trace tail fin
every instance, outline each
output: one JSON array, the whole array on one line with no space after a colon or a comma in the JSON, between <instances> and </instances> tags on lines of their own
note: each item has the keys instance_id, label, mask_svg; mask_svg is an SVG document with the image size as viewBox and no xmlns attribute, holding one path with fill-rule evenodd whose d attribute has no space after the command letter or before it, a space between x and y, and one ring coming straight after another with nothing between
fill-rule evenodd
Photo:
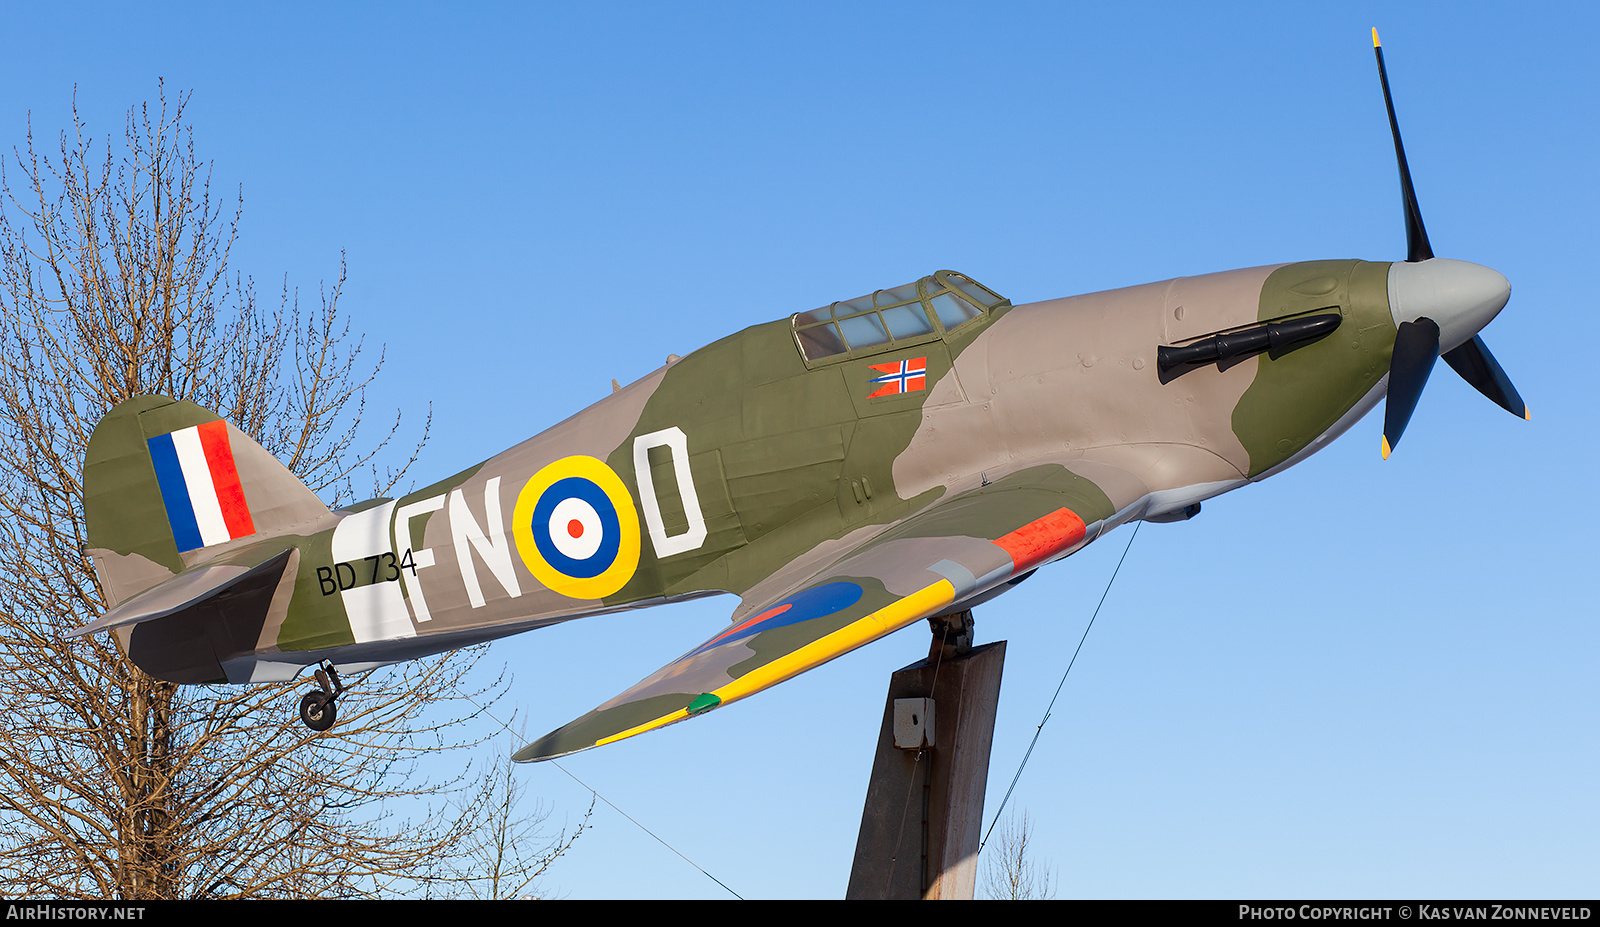
<instances>
[{"instance_id":1,"label":"tail fin","mask_svg":"<svg viewBox=\"0 0 1600 927\"><path fill-rule=\"evenodd\" d=\"M198 564L280 533L307 533L306 527L331 515L324 503L266 450L216 414L193 403L160 396L140 396L113 407L93 431L85 459L83 485L89 549L110 606L114 606Z\"/></svg>"}]
</instances>

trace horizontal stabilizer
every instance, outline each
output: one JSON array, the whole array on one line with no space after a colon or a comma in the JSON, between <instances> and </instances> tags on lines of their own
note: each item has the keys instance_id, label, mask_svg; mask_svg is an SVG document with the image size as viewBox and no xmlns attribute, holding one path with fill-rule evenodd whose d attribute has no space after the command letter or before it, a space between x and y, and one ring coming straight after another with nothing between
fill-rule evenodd
<instances>
[{"instance_id":1,"label":"horizontal stabilizer","mask_svg":"<svg viewBox=\"0 0 1600 927\"><path fill-rule=\"evenodd\" d=\"M64 634L68 638L77 638L100 631L126 627L166 617L224 596L234 589L254 587L269 580L275 587L297 552L293 547L278 553L254 567L238 564L210 564L190 569L167 581L127 600L93 622Z\"/></svg>"}]
</instances>

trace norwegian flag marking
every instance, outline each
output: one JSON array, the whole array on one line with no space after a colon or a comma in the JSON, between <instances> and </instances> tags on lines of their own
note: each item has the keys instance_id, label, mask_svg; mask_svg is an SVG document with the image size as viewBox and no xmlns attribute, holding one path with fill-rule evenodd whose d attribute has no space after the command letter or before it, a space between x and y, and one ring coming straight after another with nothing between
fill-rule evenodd
<instances>
[{"instance_id":1,"label":"norwegian flag marking","mask_svg":"<svg viewBox=\"0 0 1600 927\"><path fill-rule=\"evenodd\" d=\"M881 375L870 380L869 384L882 384L876 391L870 394L868 398L873 398L923 390L926 386L926 357L919 357L892 363L870 365L872 370L879 371Z\"/></svg>"}]
</instances>

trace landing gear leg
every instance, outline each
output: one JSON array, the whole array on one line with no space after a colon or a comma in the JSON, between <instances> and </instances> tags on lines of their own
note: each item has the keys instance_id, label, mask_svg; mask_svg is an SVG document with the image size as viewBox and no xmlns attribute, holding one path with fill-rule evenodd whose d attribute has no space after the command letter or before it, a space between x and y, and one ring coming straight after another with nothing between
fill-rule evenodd
<instances>
[{"instance_id":1,"label":"landing gear leg","mask_svg":"<svg viewBox=\"0 0 1600 927\"><path fill-rule=\"evenodd\" d=\"M320 688L307 693L301 698L300 711L301 720L313 731L322 732L331 728L336 720L336 699L345 690L337 672L332 663L328 662L316 670L315 675Z\"/></svg>"}]
</instances>

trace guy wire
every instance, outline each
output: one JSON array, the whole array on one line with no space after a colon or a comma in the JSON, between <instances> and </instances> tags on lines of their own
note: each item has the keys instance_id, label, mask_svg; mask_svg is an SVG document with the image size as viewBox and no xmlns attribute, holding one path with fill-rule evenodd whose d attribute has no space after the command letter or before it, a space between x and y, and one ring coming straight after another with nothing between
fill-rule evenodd
<instances>
[{"instance_id":1,"label":"guy wire","mask_svg":"<svg viewBox=\"0 0 1600 927\"><path fill-rule=\"evenodd\" d=\"M582 787L648 835L738 899L745 900L741 895L697 864L642 824L633 818L593 788L558 763L551 760L550 764L571 778ZM516 733L510 727L457 687L456 692L478 708L480 712L515 737Z\"/></svg>"},{"instance_id":2,"label":"guy wire","mask_svg":"<svg viewBox=\"0 0 1600 927\"><path fill-rule=\"evenodd\" d=\"M979 853L985 847L1028 762L1065 682L1117 576L1143 521L1136 524L1127 544L1086 627L1038 726L1026 752L995 815L980 844Z\"/></svg>"}]
</instances>

